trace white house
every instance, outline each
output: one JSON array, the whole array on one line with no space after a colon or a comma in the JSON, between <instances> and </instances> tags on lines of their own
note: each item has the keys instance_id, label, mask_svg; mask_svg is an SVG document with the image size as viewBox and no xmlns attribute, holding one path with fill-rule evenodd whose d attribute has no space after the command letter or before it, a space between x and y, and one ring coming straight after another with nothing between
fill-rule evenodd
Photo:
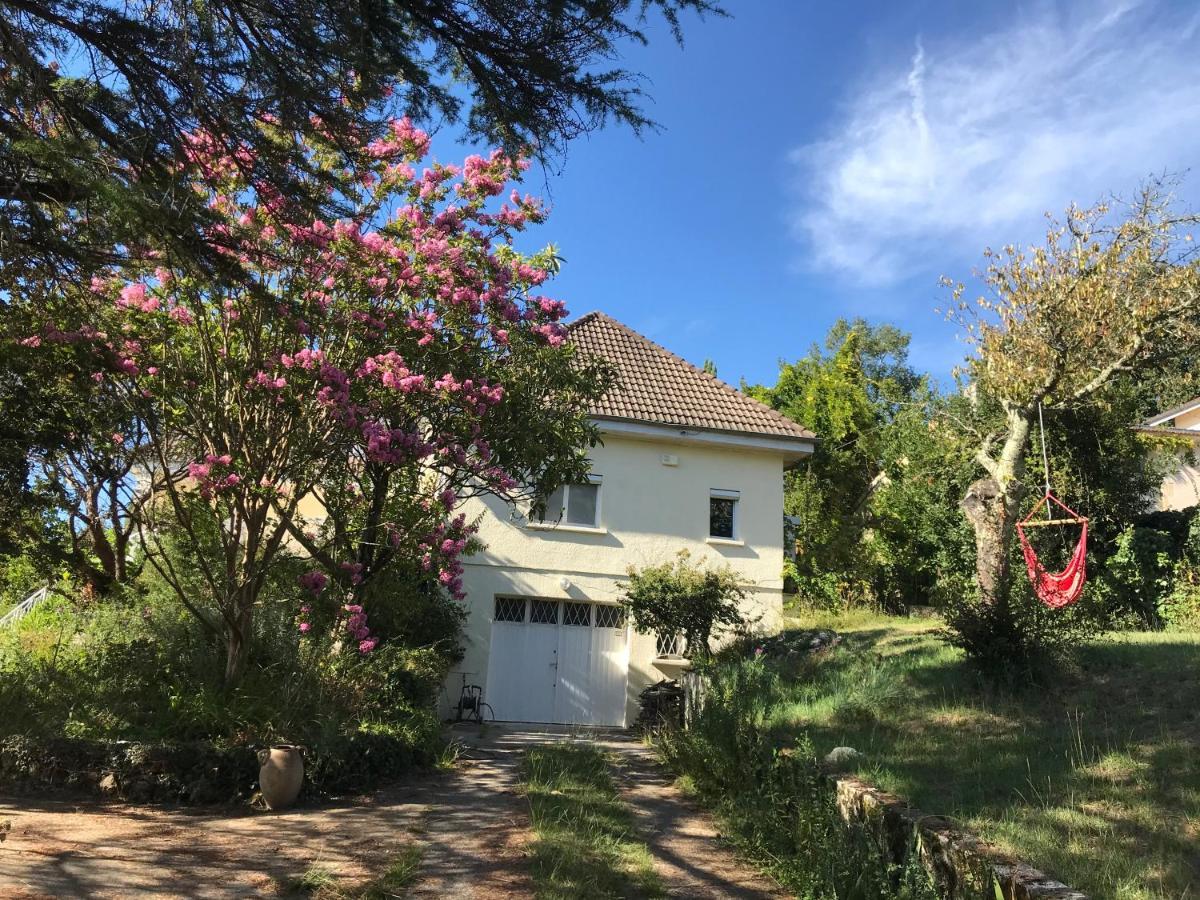
<instances>
[{"instance_id":1,"label":"white house","mask_svg":"<svg viewBox=\"0 0 1200 900\"><path fill-rule=\"evenodd\" d=\"M1183 438L1191 444L1183 447L1178 455L1178 465L1163 479L1157 508L1165 510L1178 510L1193 506L1200 502L1200 397L1156 415L1137 428L1142 433L1165 437Z\"/></svg>"},{"instance_id":2,"label":"white house","mask_svg":"<svg viewBox=\"0 0 1200 900\"><path fill-rule=\"evenodd\" d=\"M667 637L634 633L615 604L628 568L669 561L685 548L694 560L731 564L748 590L744 613L766 631L778 627L781 609L783 550L783 471L813 452L813 434L601 313L589 313L569 325L570 339L584 353L600 355L617 368L618 384L593 411L603 442L592 450L590 483L568 486L551 498L544 522L531 520L528 509L514 509L499 501L475 501L467 515L485 513L478 535L487 548L466 560L467 620L464 661L447 681L443 711L451 711L463 683L480 685L497 720L622 726L636 717L638 693L647 685L678 674L683 662Z\"/></svg>"}]
</instances>

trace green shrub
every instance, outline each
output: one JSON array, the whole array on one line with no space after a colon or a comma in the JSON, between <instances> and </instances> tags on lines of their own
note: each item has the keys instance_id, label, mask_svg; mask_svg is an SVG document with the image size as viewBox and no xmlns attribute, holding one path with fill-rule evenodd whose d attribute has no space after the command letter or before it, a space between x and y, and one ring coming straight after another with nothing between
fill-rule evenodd
<instances>
[{"instance_id":1,"label":"green shrub","mask_svg":"<svg viewBox=\"0 0 1200 900\"><path fill-rule=\"evenodd\" d=\"M803 607L837 614L854 608L876 608L878 604L874 589L868 581L850 574L834 572L822 572L795 578L797 595Z\"/></svg>"},{"instance_id":2,"label":"green shrub","mask_svg":"<svg viewBox=\"0 0 1200 900\"><path fill-rule=\"evenodd\" d=\"M36 561L30 555L19 555L8 557L0 557L0 616L33 592L47 583L47 576L39 567Z\"/></svg>"},{"instance_id":3,"label":"green shrub","mask_svg":"<svg viewBox=\"0 0 1200 900\"><path fill-rule=\"evenodd\" d=\"M1164 623L1159 607L1171 594L1174 568L1181 552L1181 540L1170 532L1142 526L1128 526L1117 537L1115 550L1106 562L1098 587L1115 622L1119 623L1132 617L1141 627L1160 628Z\"/></svg>"},{"instance_id":4,"label":"green shrub","mask_svg":"<svg viewBox=\"0 0 1200 900\"><path fill-rule=\"evenodd\" d=\"M989 605L980 601L975 589L949 599L942 611L946 627L941 634L946 642L965 651L974 668L991 682L1012 688L1049 683L1066 666L1072 664L1075 650L1086 640L1102 631L1107 618L1086 598L1064 608L1052 609L1044 605L1033 592L1022 566L1013 573L1014 582L1006 604Z\"/></svg>"},{"instance_id":5,"label":"green shrub","mask_svg":"<svg viewBox=\"0 0 1200 900\"><path fill-rule=\"evenodd\" d=\"M1184 562L1175 566L1173 582L1168 593L1159 599L1157 605L1157 612L1165 627L1180 630L1200 630L1200 568L1189 562Z\"/></svg>"},{"instance_id":6,"label":"green shrub","mask_svg":"<svg viewBox=\"0 0 1200 900\"><path fill-rule=\"evenodd\" d=\"M59 597L46 602L13 628L0 632L0 735L23 735L42 741L60 736L98 744L114 741L205 743L217 748L259 747L276 742L296 743L307 748L311 786L319 792L358 790L433 758L439 739L435 708L436 693L458 653L459 614L432 597L379 623L385 639L373 653L362 655L328 640L309 640L296 628L294 573L280 571L272 581L252 638L253 652L245 676L233 690L223 684L223 648L152 579L105 602L86 605ZM424 647L411 643L418 634L430 640Z\"/></svg>"},{"instance_id":7,"label":"green shrub","mask_svg":"<svg viewBox=\"0 0 1200 900\"><path fill-rule=\"evenodd\" d=\"M620 603L640 633L683 634L689 654L702 659L710 655L710 638L722 630L739 628L746 624L738 607L745 595L736 574L730 566L706 567L692 563L687 551L681 551L674 561L640 569L628 569L629 581Z\"/></svg>"},{"instance_id":8,"label":"green shrub","mask_svg":"<svg viewBox=\"0 0 1200 900\"><path fill-rule=\"evenodd\" d=\"M153 743L11 736L0 739L0 784L10 793L43 795L60 791L101 791L114 797L140 802L216 803L249 798L257 779L258 765L254 751L246 747L220 748L206 742Z\"/></svg>"}]
</instances>

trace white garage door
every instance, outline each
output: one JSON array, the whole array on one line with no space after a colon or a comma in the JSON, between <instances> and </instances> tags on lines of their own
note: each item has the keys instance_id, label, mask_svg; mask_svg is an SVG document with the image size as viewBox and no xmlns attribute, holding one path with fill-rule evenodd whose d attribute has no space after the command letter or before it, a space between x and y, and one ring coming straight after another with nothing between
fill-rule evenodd
<instances>
[{"instance_id":1,"label":"white garage door","mask_svg":"<svg viewBox=\"0 0 1200 900\"><path fill-rule=\"evenodd\" d=\"M494 609L485 700L493 709L497 720L616 726L624 726L628 661L627 627L621 609L610 605L528 598L496 597Z\"/></svg>"}]
</instances>

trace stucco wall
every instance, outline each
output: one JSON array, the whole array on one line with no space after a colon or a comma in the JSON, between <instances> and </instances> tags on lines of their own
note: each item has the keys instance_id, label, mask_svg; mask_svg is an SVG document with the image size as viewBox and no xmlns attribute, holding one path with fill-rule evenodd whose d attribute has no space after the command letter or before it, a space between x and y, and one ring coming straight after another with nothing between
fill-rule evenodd
<instances>
[{"instance_id":1,"label":"stucco wall","mask_svg":"<svg viewBox=\"0 0 1200 900\"><path fill-rule=\"evenodd\" d=\"M1172 421L1173 427L1187 429L1196 429L1200 430L1200 408L1180 414Z\"/></svg>"},{"instance_id":2,"label":"stucco wall","mask_svg":"<svg viewBox=\"0 0 1200 900\"><path fill-rule=\"evenodd\" d=\"M1184 453L1179 456L1180 463L1177 469L1162 480L1159 509L1170 510L1179 510L1200 504L1200 468L1195 465L1195 457L1193 453Z\"/></svg>"},{"instance_id":3,"label":"stucco wall","mask_svg":"<svg viewBox=\"0 0 1200 900\"><path fill-rule=\"evenodd\" d=\"M467 560L465 582L469 615L466 630L466 657L447 682L443 700L446 713L457 699L464 672L487 693L488 647L495 594L615 602L627 569L671 560L680 549L689 549L693 559L732 565L749 591L744 613L766 631L778 629L781 613L783 457L778 453L717 448L608 434L592 452L593 472L601 477L600 529L594 531L530 528L522 510L513 510L498 501L474 501L465 509L469 516L485 513L478 535L487 548ZM647 685L678 672L654 665L655 637L631 633L627 723L636 717L636 694ZM709 489L739 490L738 545L708 541ZM666 452L677 457L677 466L663 465L661 458Z\"/></svg>"},{"instance_id":4,"label":"stucco wall","mask_svg":"<svg viewBox=\"0 0 1200 900\"><path fill-rule=\"evenodd\" d=\"M1159 509L1178 510L1193 506L1200 503L1200 466L1197 466L1197 453L1200 449L1200 408L1179 415L1170 423L1172 427L1198 431L1191 452L1183 451L1179 452L1179 465L1173 472L1165 477L1162 484L1159 505Z\"/></svg>"}]
</instances>

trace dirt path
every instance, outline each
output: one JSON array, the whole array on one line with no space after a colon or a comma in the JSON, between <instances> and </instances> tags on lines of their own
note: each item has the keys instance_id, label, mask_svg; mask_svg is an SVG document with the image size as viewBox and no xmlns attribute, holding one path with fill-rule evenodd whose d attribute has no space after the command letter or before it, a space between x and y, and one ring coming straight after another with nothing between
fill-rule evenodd
<instances>
[{"instance_id":1,"label":"dirt path","mask_svg":"<svg viewBox=\"0 0 1200 900\"><path fill-rule=\"evenodd\" d=\"M518 759L523 751L542 742L593 742L616 755L615 781L645 840L669 897L709 900L744 898L748 900L781 900L792 896L735 855L721 838L713 820L675 787L673 777L659 765L653 751L623 732L560 729L547 726L541 729L505 729L492 727L480 733L463 732L462 739L486 752L515 755Z\"/></svg>"},{"instance_id":2,"label":"dirt path","mask_svg":"<svg viewBox=\"0 0 1200 900\"><path fill-rule=\"evenodd\" d=\"M519 766L525 751L536 744L560 740L590 740L618 753L617 782L644 833L670 897L778 899L787 896L733 856L708 817L691 805L675 788L645 747L621 735L493 728L457 733L468 746L455 772L416 776L412 782L349 803L298 808L273 815L229 808L177 809L94 803L0 801L0 821L12 820L12 833L0 846L0 899L41 900L48 898L197 898L201 900L276 896L314 864L348 882L363 882L380 873L405 846L419 845L424 853L411 897L453 900L503 900L533 896L525 846L530 839L527 804L519 791Z\"/></svg>"},{"instance_id":3,"label":"dirt path","mask_svg":"<svg viewBox=\"0 0 1200 900\"><path fill-rule=\"evenodd\" d=\"M533 897L524 846L530 838L527 805L518 791L521 750L486 741L479 747L467 747L455 771L433 790L438 802L426 818L420 840L425 850L418 880L408 896L452 900L482 900Z\"/></svg>"},{"instance_id":4,"label":"dirt path","mask_svg":"<svg viewBox=\"0 0 1200 900\"><path fill-rule=\"evenodd\" d=\"M270 897L314 863L345 879L365 880L411 840L427 810L426 798L410 790L398 789L361 802L267 814L240 809L212 808L197 810L57 802L0 802L0 820L12 820L12 832L0 848L0 896L7 898L202 898Z\"/></svg>"},{"instance_id":5,"label":"dirt path","mask_svg":"<svg viewBox=\"0 0 1200 900\"><path fill-rule=\"evenodd\" d=\"M792 896L747 863L737 858L721 837L711 816L701 810L675 787L673 776L659 765L653 751L640 744L625 741L607 744L618 751L616 782L621 795L629 807L648 844L656 869L667 887L667 896L703 900L735 897L750 900L778 900Z\"/></svg>"}]
</instances>

